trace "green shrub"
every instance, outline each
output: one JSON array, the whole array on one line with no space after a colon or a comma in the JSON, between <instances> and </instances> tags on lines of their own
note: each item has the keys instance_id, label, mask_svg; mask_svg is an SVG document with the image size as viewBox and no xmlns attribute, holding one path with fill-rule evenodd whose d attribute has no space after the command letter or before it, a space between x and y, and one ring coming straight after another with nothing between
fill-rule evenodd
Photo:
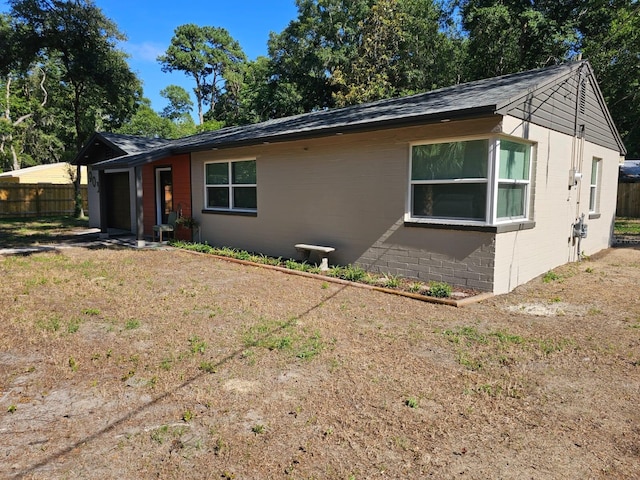
<instances>
[{"instance_id":1,"label":"green shrub","mask_svg":"<svg viewBox=\"0 0 640 480\"><path fill-rule=\"evenodd\" d=\"M447 298L451 297L452 291L452 287L448 283L444 282L439 282L431 281L429 285L428 295L433 297L440 298Z\"/></svg>"},{"instance_id":2,"label":"green shrub","mask_svg":"<svg viewBox=\"0 0 640 480\"><path fill-rule=\"evenodd\" d=\"M543 277L542 276L543 283L548 283L559 280L560 276L556 273L552 271L547 271L549 272L545 273Z\"/></svg>"},{"instance_id":3,"label":"green shrub","mask_svg":"<svg viewBox=\"0 0 640 480\"><path fill-rule=\"evenodd\" d=\"M344 267L334 267L329 270L328 274L333 277L340 278L348 281L357 282L362 280L367 276L367 272L363 269L359 267L351 265Z\"/></svg>"}]
</instances>

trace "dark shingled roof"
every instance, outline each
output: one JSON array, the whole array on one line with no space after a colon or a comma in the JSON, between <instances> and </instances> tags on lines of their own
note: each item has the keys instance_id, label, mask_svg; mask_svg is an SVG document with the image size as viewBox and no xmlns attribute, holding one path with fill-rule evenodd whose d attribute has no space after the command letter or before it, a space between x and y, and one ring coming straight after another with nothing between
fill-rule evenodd
<instances>
[{"instance_id":1,"label":"dark shingled roof","mask_svg":"<svg viewBox=\"0 0 640 480\"><path fill-rule=\"evenodd\" d=\"M73 164L88 165L93 163L91 158L95 153L97 148L108 149L110 158L129 158L145 152L148 152L170 143L169 140L157 138L150 138L132 135L120 134L104 132L96 132L86 144L71 163Z\"/></svg>"},{"instance_id":2,"label":"dark shingled roof","mask_svg":"<svg viewBox=\"0 0 640 480\"><path fill-rule=\"evenodd\" d=\"M114 133L102 132L99 135L104 139L127 154L135 154L150 150L167 144L171 141L160 138L149 138L132 135L118 134Z\"/></svg>"},{"instance_id":3,"label":"dark shingled roof","mask_svg":"<svg viewBox=\"0 0 640 480\"><path fill-rule=\"evenodd\" d=\"M437 122L444 120L479 117L507 113L501 110L531 94L569 76L588 62L576 62L466 83L406 97L389 99L337 109L330 109L249 125L225 128L220 130L207 132L171 141L156 148L134 152L116 159L107 160L94 164L96 168L134 167L174 154L221 148L226 148L295 140L344 133L368 131Z\"/></svg>"}]
</instances>

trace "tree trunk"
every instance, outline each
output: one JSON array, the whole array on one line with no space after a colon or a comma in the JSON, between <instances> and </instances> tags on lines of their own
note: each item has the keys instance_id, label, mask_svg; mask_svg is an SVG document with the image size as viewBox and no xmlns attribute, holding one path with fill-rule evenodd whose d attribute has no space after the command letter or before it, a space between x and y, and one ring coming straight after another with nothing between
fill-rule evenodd
<instances>
[{"instance_id":1,"label":"tree trunk","mask_svg":"<svg viewBox=\"0 0 640 480\"><path fill-rule=\"evenodd\" d=\"M80 152L82 148L81 128L80 111L81 85L74 84L75 95L74 102L74 117L76 140L76 146L77 152ZM76 167L76 177L73 183L74 185L74 218L80 218L84 217L81 193L81 166L79 163Z\"/></svg>"}]
</instances>

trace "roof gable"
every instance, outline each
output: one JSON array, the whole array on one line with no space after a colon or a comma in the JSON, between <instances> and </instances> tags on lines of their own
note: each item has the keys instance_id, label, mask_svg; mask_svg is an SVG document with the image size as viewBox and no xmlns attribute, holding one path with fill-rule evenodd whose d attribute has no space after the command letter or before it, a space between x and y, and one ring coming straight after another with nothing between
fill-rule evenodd
<instances>
[{"instance_id":1,"label":"roof gable","mask_svg":"<svg viewBox=\"0 0 640 480\"><path fill-rule=\"evenodd\" d=\"M157 138L148 138L139 136L102 132L96 132L86 144L75 158L73 164L89 165L106 160L129 155L136 155L169 144L169 140Z\"/></svg>"},{"instance_id":2,"label":"roof gable","mask_svg":"<svg viewBox=\"0 0 640 480\"><path fill-rule=\"evenodd\" d=\"M587 61L574 64L572 70L545 85L541 85L534 91L528 92L497 109L498 113L515 117L571 136L578 135L595 144L606 147L624 154L626 150L607 108L593 71Z\"/></svg>"}]
</instances>

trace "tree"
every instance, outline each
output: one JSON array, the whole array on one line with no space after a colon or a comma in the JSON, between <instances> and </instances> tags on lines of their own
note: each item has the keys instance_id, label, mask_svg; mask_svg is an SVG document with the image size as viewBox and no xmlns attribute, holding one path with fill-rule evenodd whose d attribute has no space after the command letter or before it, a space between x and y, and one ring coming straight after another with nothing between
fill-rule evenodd
<instances>
[{"instance_id":1,"label":"tree","mask_svg":"<svg viewBox=\"0 0 640 480\"><path fill-rule=\"evenodd\" d=\"M175 122L180 121L190 115L190 114L193 109L193 103L187 91L182 87L175 85L170 85L160 91L160 95L169 101L169 105L166 106L161 113L161 116Z\"/></svg>"},{"instance_id":2,"label":"tree","mask_svg":"<svg viewBox=\"0 0 640 480\"><path fill-rule=\"evenodd\" d=\"M467 75L468 80L487 78L558 63L567 58L576 40L576 32L574 26L565 15L558 19L561 13L567 14L566 5L573 2L517 0L458 0L458 4L462 17L462 27L468 34L468 53L466 57Z\"/></svg>"},{"instance_id":3,"label":"tree","mask_svg":"<svg viewBox=\"0 0 640 480\"><path fill-rule=\"evenodd\" d=\"M333 72L331 83L339 87L339 91L334 94L336 104L340 106L405 95L453 84L459 79L458 63L461 41L452 37L443 29L444 13L440 7L429 1L415 0L378 0L359 23L360 36L356 45L356 57Z\"/></svg>"},{"instance_id":4,"label":"tree","mask_svg":"<svg viewBox=\"0 0 640 480\"><path fill-rule=\"evenodd\" d=\"M203 105L209 105L212 112L224 90L225 80L235 74L246 59L245 55L240 46L225 29L208 26L200 27L194 24L185 24L176 28L174 36L165 54L158 57L164 72L181 71L195 80L196 86L194 90L197 102L199 122L201 126L204 121Z\"/></svg>"},{"instance_id":5,"label":"tree","mask_svg":"<svg viewBox=\"0 0 640 480\"><path fill-rule=\"evenodd\" d=\"M16 170L24 166L28 166L59 161L64 151L64 146L55 133L58 127L54 110L47 105L51 88L45 84L49 82L48 69L41 66L35 66L24 73L14 72L7 74L0 82L3 93L0 103L2 112L0 116L0 168ZM51 68L50 75L55 75L55 69Z\"/></svg>"},{"instance_id":6,"label":"tree","mask_svg":"<svg viewBox=\"0 0 640 480\"><path fill-rule=\"evenodd\" d=\"M593 0L583 2L577 16L579 29L581 33L579 46L585 58L589 59L595 71L608 107L625 143L629 158L640 158L640 4L633 0L615 0L606 4Z\"/></svg>"},{"instance_id":7,"label":"tree","mask_svg":"<svg viewBox=\"0 0 640 480\"><path fill-rule=\"evenodd\" d=\"M298 11L298 18L290 23L281 34L271 34L268 42L269 54L272 64L272 85L286 96L292 96L301 100L297 112L285 112L285 114L306 112L334 106L334 94L341 87L331 83L331 78L337 70L344 71L356 57L356 47L361 34L360 23L366 16L374 0L296 0Z\"/></svg>"},{"instance_id":8,"label":"tree","mask_svg":"<svg viewBox=\"0 0 640 480\"><path fill-rule=\"evenodd\" d=\"M115 129L124 123L135 110L136 99L141 93L141 83L130 70L124 53L116 48L116 43L126 38L91 0L11 0L12 16L28 27L28 31L34 32L38 51L45 57L58 57L61 66L60 79L64 94L55 99L57 103L65 103L71 106L73 128L71 146L77 152L97 127L102 126L108 129ZM79 166L75 184L76 190L76 216L82 216Z\"/></svg>"},{"instance_id":9,"label":"tree","mask_svg":"<svg viewBox=\"0 0 640 480\"><path fill-rule=\"evenodd\" d=\"M239 95L242 108L239 123L252 123L304 113L303 104L304 100L300 91L294 83L290 83L277 75L275 66L273 61L266 57L259 57L253 62L249 62L245 68L243 85Z\"/></svg>"},{"instance_id":10,"label":"tree","mask_svg":"<svg viewBox=\"0 0 640 480\"><path fill-rule=\"evenodd\" d=\"M156 113L151 107L151 103L149 99L143 98L137 108L136 113L132 116L131 120L119 128L114 131L117 133L142 136L150 138L163 138L170 139L179 137L177 126L171 120Z\"/></svg>"}]
</instances>

